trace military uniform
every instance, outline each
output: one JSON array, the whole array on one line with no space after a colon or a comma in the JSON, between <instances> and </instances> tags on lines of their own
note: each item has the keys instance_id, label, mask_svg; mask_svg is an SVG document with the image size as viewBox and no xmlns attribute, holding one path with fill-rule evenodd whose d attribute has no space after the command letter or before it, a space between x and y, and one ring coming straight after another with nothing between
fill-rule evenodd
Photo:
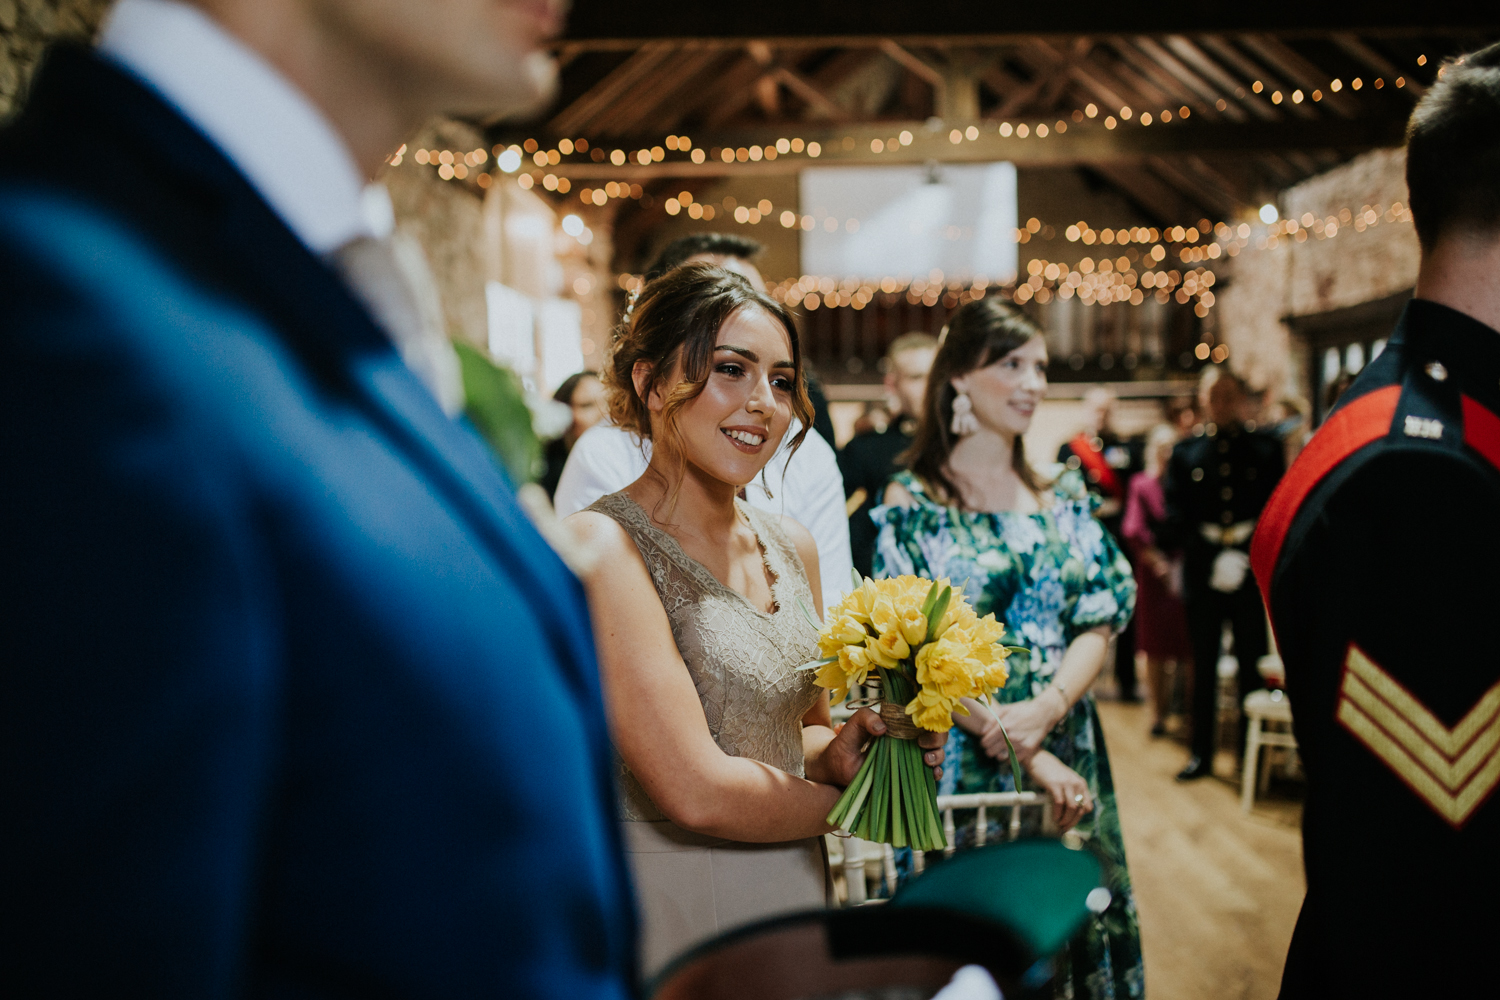
<instances>
[{"instance_id":1,"label":"military uniform","mask_svg":"<svg viewBox=\"0 0 1500 1000\"><path fill-rule=\"evenodd\" d=\"M1166 521L1159 535L1163 546L1183 552L1183 591L1194 661L1193 728L1192 753L1208 766L1213 760L1217 691L1217 671L1223 623L1231 623L1238 668L1240 698L1261 685L1256 663L1267 651L1267 631L1261 598L1248 571L1247 552L1259 515L1284 472L1284 452L1276 437L1251 425L1218 427L1209 423L1175 447L1164 475Z\"/></svg>"},{"instance_id":2,"label":"military uniform","mask_svg":"<svg viewBox=\"0 0 1500 1000\"><path fill-rule=\"evenodd\" d=\"M1117 541L1121 538L1124 505L1130 478L1144 468L1144 444L1140 439L1124 439L1108 429L1095 436L1080 434L1059 447L1057 460L1069 469L1082 472L1090 490L1101 497L1099 520ZM1116 638L1114 671L1119 697L1131 702L1137 698L1135 623L1133 619Z\"/></svg>"},{"instance_id":3,"label":"military uniform","mask_svg":"<svg viewBox=\"0 0 1500 1000\"><path fill-rule=\"evenodd\" d=\"M1411 301L1385 351L1367 367L1293 466L1261 519L1253 551L1254 572L1270 608L1294 709L1295 731L1310 783L1303 823L1307 894L1287 961L1281 997L1378 996L1480 996L1495 988L1485 955L1500 935L1500 807L1491 800L1500 777L1500 667L1495 622L1500 607L1500 333L1444 305Z\"/></svg>"},{"instance_id":4,"label":"military uniform","mask_svg":"<svg viewBox=\"0 0 1500 1000\"><path fill-rule=\"evenodd\" d=\"M838 463L843 476L846 499L854 506L849 525L853 565L858 572L866 576L870 575L878 532L869 515L870 510L882 502L884 487L899 468L896 459L911 446L917 420L910 417L902 417L892 421L884 431L861 434L853 438L838 455Z\"/></svg>"}]
</instances>

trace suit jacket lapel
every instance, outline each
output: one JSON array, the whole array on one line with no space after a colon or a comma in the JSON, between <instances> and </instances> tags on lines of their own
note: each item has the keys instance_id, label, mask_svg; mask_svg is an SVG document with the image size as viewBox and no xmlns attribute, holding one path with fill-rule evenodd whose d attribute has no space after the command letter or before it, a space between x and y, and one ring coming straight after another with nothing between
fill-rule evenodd
<instances>
[{"instance_id":1,"label":"suit jacket lapel","mask_svg":"<svg viewBox=\"0 0 1500 1000\"><path fill-rule=\"evenodd\" d=\"M522 512L512 492L484 445L470 432L445 415L427 389L405 366L384 332L329 267L309 252L243 180L226 203L222 221L224 241L233 247L243 274L241 291L274 318L278 331L321 377L334 379L329 388L346 393L366 410L414 466L430 481L515 579L526 580L540 573L562 579L569 572ZM555 588L522 588L537 624L552 623L552 639L577 684L578 663L577 628L560 620L558 608L546 598ZM570 603L561 616L575 617L583 610Z\"/></svg>"}]
</instances>

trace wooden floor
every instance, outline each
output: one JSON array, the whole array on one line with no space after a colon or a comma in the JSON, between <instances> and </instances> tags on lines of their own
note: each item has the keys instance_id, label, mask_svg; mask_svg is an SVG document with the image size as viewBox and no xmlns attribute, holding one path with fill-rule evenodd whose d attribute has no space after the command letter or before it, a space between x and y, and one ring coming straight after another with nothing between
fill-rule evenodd
<instances>
[{"instance_id":1,"label":"wooden floor","mask_svg":"<svg viewBox=\"0 0 1500 1000\"><path fill-rule=\"evenodd\" d=\"M1230 756L1221 754L1214 777L1183 785L1172 780L1187 758L1185 748L1176 740L1148 737L1149 719L1145 707L1100 700L1099 707L1116 785L1129 867L1137 899L1145 958L1147 993L1149 1000L1269 1000L1277 996L1284 958L1304 892L1301 862L1300 806L1285 798L1260 799L1251 815L1241 814Z\"/></svg>"}]
</instances>

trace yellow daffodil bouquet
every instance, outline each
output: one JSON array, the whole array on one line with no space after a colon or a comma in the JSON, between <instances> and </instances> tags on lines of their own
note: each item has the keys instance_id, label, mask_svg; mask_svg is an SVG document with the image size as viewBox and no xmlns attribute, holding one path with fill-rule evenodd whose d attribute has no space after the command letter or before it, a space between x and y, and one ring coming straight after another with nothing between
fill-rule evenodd
<instances>
[{"instance_id":1,"label":"yellow daffodil bouquet","mask_svg":"<svg viewBox=\"0 0 1500 1000\"><path fill-rule=\"evenodd\" d=\"M1005 686L1009 649L1001 643L1005 626L991 614L978 618L961 591L946 580L933 581L911 575L877 581L855 575L855 589L827 614L818 639L821 658L806 666L817 671L816 684L829 690L835 705L847 698L851 688L878 681L881 714L887 733L875 739L858 773L826 819L841 832L876 842L931 851L947 847L936 804L937 783L916 741L919 729L945 733L953 726L953 712L969 713L959 698L981 699Z\"/></svg>"}]
</instances>

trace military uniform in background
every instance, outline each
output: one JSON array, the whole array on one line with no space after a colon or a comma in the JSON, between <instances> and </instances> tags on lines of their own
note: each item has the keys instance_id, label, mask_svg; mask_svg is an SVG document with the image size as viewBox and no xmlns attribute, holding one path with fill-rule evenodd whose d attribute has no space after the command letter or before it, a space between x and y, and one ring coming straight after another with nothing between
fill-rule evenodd
<instances>
[{"instance_id":1,"label":"military uniform in background","mask_svg":"<svg viewBox=\"0 0 1500 1000\"><path fill-rule=\"evenodd\" d=\"M1495 987L1487 956L1500 936L1499 806L1492 797L1500 778L1500 664L1495 625L1500 609L1500 332L1435 302L1411 301L1383 353L1365 369L1300 456L1263 514L1252 552L1255 575L1271 609L1309 787L1303 822L1307 893L1287 961L1281 997L1386 996L1482 996Z\"/></svg>"},{"instance_id":2,"label":"military uniform in background","mask_svg":"<svg viewBox=\"0 0 1500 1000\"><path fill-rule=\"evenodd\" d=\"M1261 597L1248 570L1248 548L1259 517L1285 468L1282 442L1251 424L1217 427L1208 423L1175 447L1163 478L1167 519L1160 534L1163 545L1182 552L1184 600L1194 659L1194 673L1192 754L1210 770L1214 754L1218 664L1224 622L1232 626L1241 703L1244 696L1261 685L1256 663L1267 651L1267 629Z\"/></svg>"},{"instance_id":3,"label":"military uniform in background","mask_svg":"<svg viewBox=\"0 0 1500 1000\"><path fill-rule=\"evenodd\" d=\"M1124 505L1130 478L1144 469L1144 442L1139 438L1125 439L1107 429L1095 437L1081 433L1059 447L1057 460L1068 468L1082 472L1091 492L1098 494L1103 502L1099 511L1099 520L1116 540L1120 542ZM1137 700L1135 623L1134 618L1116 638L1114 672L1120 698L1129 701Z\"/></svg>"},{"instance_id":4,"label":"military uniform in background","mask_svg":"<svg viewBox=\"0 0 1500 1000\"><path fill-rule=\"evenodd\" d=\"M853 437L838 455L838 463L843 476L845 496L851 508L849 528L854 568L863 576L870 575L878 531L868 513L881 503L884 489L889 480L899 469L896 459L912 445L916 419L905 415L894 420L882 431L872 431Z\"/></svg>"}]
</instances>

